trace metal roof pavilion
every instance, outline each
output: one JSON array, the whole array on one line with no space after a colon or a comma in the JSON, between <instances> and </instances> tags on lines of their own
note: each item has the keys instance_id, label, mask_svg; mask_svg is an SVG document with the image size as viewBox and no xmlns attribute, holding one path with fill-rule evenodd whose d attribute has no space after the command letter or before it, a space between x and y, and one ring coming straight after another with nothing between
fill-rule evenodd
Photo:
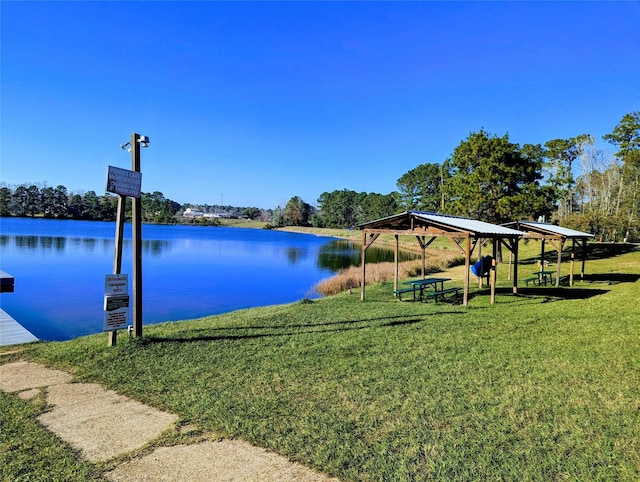
<instances>
[{"instance_id":1,"label":"metal roof pavilion","mask_svg":"<svg viewBox=\"0 0 640 482\"><path fill-rule=\"evenodd\" d=\"M495 262L498 245L503 245L512 252L517 260L517 252L518 242L526 233L507 227L472 219L427 212L410 210L402 213L358 225L357 227L363 231L362 240L362 274L361 299L365 300L366 271L365 252L381 234L394 234L396 241L396 274L394 290L398 290L398 235L411 235L415 236L422 249L423 269L421 274L425 277L425 263L426 247L438 237L448 237L465 257L466 273L464 280L463 304L468 303L469 283L470 257L479 240L493 239L493 257L494 261L492 271L495 280ZM514 284L513 291L517 293L517 268L514 273ZM493 303L495 296L495 281L491 285L491 298Z\"/></svg>"},{"instance_id":2,"label":"metal roof pavilion","mask_svg":"<svg viewBox=\"0 0 640 482\"><path fill-rule=\"evenodd\" d=\"M547 223L523 220L504 224L505 227L513 227L526 233L524 238L540 240L541 244L540 266L542 270L545 263L545 242L549 243L557 250L557 263L556 286L560 286L561 272L562 252L565 244L568 240L572 241L570 257L569 286L573 285L575 253L576 244L581 247L582 254L581 259L581 278L584 278L585 269L587 254L587 241L595 235L588 233L579 231Z\"/></svg>"}]
</instances>

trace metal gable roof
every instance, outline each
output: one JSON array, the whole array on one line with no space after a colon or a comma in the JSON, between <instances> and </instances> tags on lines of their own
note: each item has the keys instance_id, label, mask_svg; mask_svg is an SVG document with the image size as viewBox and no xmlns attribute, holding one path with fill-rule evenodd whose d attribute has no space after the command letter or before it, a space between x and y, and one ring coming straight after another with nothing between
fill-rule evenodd
<instances>
[{"instance_id":1,"label":"metal gable roof","mask_svg":"<svg viewBox=\"0 0 640 482\"><path fill-rule=\"evenodd\" d=\"M542 223L530 221L520 221L519 225L523 227L532 229L533 231L554 234L568 238L589 238L595 236L592 234L578 231L547 223Z\"/></svg>"},{"instance_id":2,"label":"metal gable roof","mask_svg":"<svg viewBox=\"0 0 640 482\"><path fill-rule=\"evenodd\" d=\"M511 237L518 237L526 235L523 232L503 226L497 225L490 223L473 219L418 211L410 211L415 216L435 223L442 224L464 231L471 232L477 235L487 235Z\"/></svg>"},{"instance_id":3,"label":"metal gable roof","mask_svg":"<svg viewBox=\"0 0 640 482\"><path fill-rule=\"evenodd\" d=\"M521 237L526 234L514 229L468 218L444 215L435 213L412 210L359 225L359 229L409 229L411 217L419 222L423 221L425 224L441 228L449 232L469 232L478 237L487 236L510 237Z\"/></svg>"}]
</instances>

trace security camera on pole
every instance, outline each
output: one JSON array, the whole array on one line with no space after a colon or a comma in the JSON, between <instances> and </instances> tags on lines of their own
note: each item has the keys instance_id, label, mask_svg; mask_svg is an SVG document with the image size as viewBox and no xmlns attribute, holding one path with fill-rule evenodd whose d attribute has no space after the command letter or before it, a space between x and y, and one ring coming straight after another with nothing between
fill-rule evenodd
<instances>
[{"instance_id":1,"label":"security camera on pole","mask_svg":"<svg viewBox=\"0 0 640 482\"><path fill-rule=\"evenodd\" d=\"M132 132L131 141L124 144L120 148L129 150L132 155L132 171L109 166L107 177L107 191L119 195L116 231L116 239L114 255L114 275L119 275L121 271L122 251L126 197L132 197L132 229L133 263L133 333L134 337L142 337L142 240L141 217L141 182L140 159L140 147L148 147L149 138ZM116 345L117 329L125 327L128 322L125 311L128 315L128 293L125 307L124 296L115 304L113 299L107 300L107 296L114 296L114 293L108 293L105 287L105 331L109 331L109 346ZM109 280L113 281L113 278L107 278L106 287L112 286Z\"/></svg>"}]
</instances>

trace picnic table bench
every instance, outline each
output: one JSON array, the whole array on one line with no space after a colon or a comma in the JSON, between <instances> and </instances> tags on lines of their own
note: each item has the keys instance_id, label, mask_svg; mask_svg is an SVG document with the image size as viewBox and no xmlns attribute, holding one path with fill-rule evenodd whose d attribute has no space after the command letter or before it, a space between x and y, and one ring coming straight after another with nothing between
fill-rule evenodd
<instances>
[{"instance_id":1,"label":"picnic table bench","mask_svg":"<svg viewBox=\"0 0 640 482\"><path fill-rule=\"evenodd\" d=\"M543 270L535 272L532 276L524 279L525 284L526 283L527 287L531 281L535 285L541 286L542 285L547 285L547 283L553 284L554 280L553 279L553 274L556 272L549 270Z\"/></svg>"},{"instance_id":2,"label":"picnic table bench","mask_svg":"<svg viewBox=\"0 0 640 482\"><path fill-rule=\"evenodd\" d=\"M532 284L537 285L539 281L539 279L537 275L535 276L531 276L523 280L526 284L528 287L529 283L534 283Z\"/></svg>"},{"instance_id":3,"label":"picnic table bench","mask_svg":"<svg viewBox=\"0 0 640 482\"><path fill-rule=\"evenodd\" d=\"M412 286L411 288L406 288L394 290L394 296L395 294L398 298L398 299L402 301L402 294L411 293L413 293L414 299L413 301L415 301L415 290Z\"/></svg>"},{"instance_id":4,"label":"picnic table bench","mask_svg":"<svg viewBox=\"0 0 640 482\"><path fill-rule=\"evenodd\" d=\"M401 294L413 293L413 301L425 301L432 298L437 302L440 297L444 298L444 295L451 293L456 293L462 288L454 288L444 289L444 282L449 281L449 278L425 278L423 279L413 280L405 282L406 285L411 285L411 287L394 290L394 294L402 301Z\"/></svg>"},{"instance_id":5,"label":"picnic table bench","mask_svg":"<svg viewBox=\"0 0 640 482\"><path fill-rule=\"evenodd\" d=\"M457 297L459 292L462 288L456 287L454 288L450 288L434 291L427 292L426 295L427 298L433 298L437 304L438 298L444 300L446 299L445 295L452 293L454 294L449 298L454 301Z\"/></svg>"}]
</instances>

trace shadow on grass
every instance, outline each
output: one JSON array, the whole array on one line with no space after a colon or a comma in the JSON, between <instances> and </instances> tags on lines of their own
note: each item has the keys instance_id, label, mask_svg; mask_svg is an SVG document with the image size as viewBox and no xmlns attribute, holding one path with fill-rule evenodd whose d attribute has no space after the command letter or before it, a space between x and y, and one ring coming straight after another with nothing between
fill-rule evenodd
<instances>
[{"instance_id":1,"label":"shadow on grass","mask_svg":"<svg viewBox=\"0 0 640 482\"><path fill-rule=\"evenodd\" d=\"M609 290L588 288L579 288L573 287L569 288L559 287L534 287L532 288L518 288L518 292L514 294L511 288L496 288L496 295L508 295L517 298L532 298L539 299L543 302L577 299L587 299L607 293ZM490 296L490 289L485 289L468 294L470 299L477 296Z\"/></svg>"},{"instance_id":2,"label":"shadow on grass","mask_svg":"<svg viewBox=\"0 0 640 482\"><path fill-rule=\"evenodd\" d=\"M427 317L445 314L465 314L461 311L441 312L426 314L418 318L414 315L402 315L391 317L384 317L359 320L349 320L312 324L308 323L264 326L219 327L196 330L190 330L182 336L169 336L165 337L149 336L142 339L139 343L193 342L204 341L240 340L302 335L318 334L368 329L410 325L426 321ZM210 333L222 331L234 332L251 331L257 331L257 333L215 334Z\"/></svg>"},{"instance_id":3,"label":"shadow on grass","mask_svg":"<svg viewBox=\"0 0 640 482\"><path fill-rule=\"evenodd\" d=\"M588 243L587 252L587 262L590 260L610 258L626 254L640 249L637 245L633 244L613 243ZM551 263L557 262L557 252L551 247L545 254L545 259ZM519 259L519 263L525 265L535 264L540 260L540 255L532 257ZM565 248L562 253L561 263L570 262L571 252L570 248ZM576 263L580 260L582 255L581 247L574 250Z\"/></svg>"},{"instance_id":4,"label":"shadow on grass","mask_svg":"<svg viewBox=\"0 0 640 482\"><path fill-rule=\"evenodd\" d=\"M583 279L584 282L597 283L615 284L622 283L634 283L640 279L640 275L634 274L612 273L602 273L598 274L586 274Z\"/></svg>"}]
</instances>

